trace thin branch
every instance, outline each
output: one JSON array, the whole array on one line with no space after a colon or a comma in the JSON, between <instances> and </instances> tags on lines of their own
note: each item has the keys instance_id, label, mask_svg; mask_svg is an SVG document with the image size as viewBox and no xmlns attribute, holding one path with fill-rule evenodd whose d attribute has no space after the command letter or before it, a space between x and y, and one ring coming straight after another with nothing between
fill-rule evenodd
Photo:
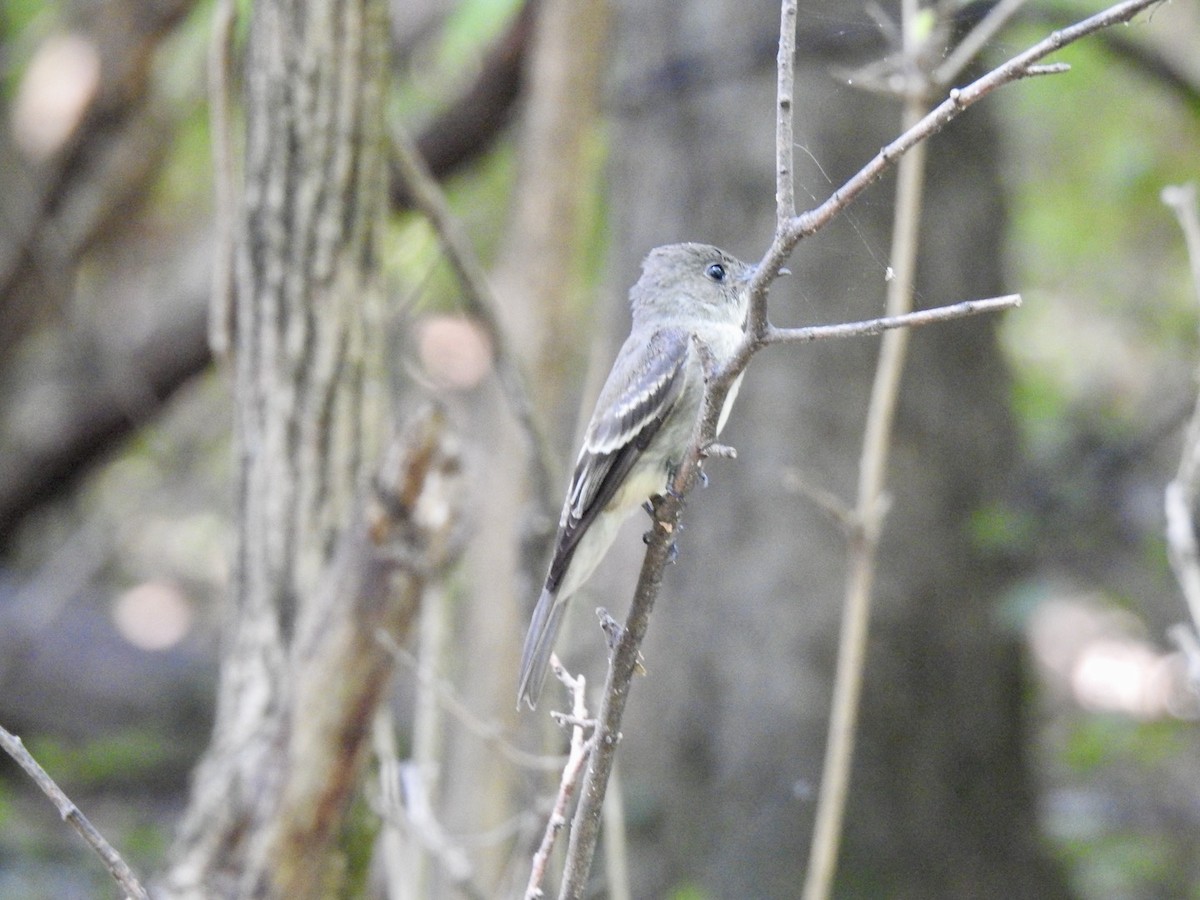
<instances>
[{"instance_id":1,"label":"thin branch","mask_svg":"<svg viewBox=\"0 0 1200 900\"><path fill-rule=\"evenodd\" d=\"M560 779L559 789L538 850L534 854L530 877L524 894L525 900L536 900L544 895L540 884L544 879L550 856L559 834L567 822L566 811L578 783L581 771L591 754L594 738L585 738L588 722L585 694L587 682L583 676L573 677L568 674L555 655L551 655L551 664L554 674L568 689L572 697L572 712L569 718L572 725L572 734L569 754Z\"/></svg>"},{"instance_id":2,"label":"thin branch","mask_svg":"<svg viewBox=\"0 0 1200 900\"><path fill-rule=\"evenodd\" d=\"M865 672L871 603L877 570L877 550L885 513L886 476L896 412L910 334L908 329L887 331L883 339L868 406L848 554L847 573L828 734L811 848L803 895L806 900L824 900L829 896L836 868L857 734L858 713ZM888 283L886 306L889 315L902 317L911 311L916 270L927 144L922 142L900 161L896 192L891 261L892 277ZM904 3L902 24L905 60L915 60L919 50L916 0ZM906 89L903 118L905 127L912 127L923 114L923 90ZM924 79L914 68L909 77L919 83Z\"/></svg>"},{"instance_id":3,"label":"thin branch","mask_svg":"<svg viewBox=\"0 0 1200 900\"><path fill-rule=\"evenodd\" d=\"M763 339L764 343L805 343L827 339L878 335L888 330L912 328L939 323L986 313L991 313L1021 307L1022 300L1020 294L1010 294L992 298L964 301L949 305L896 315L848 323L790 328L777 328L770 325Z\"/></svg>"},{"instance_id":4,"label":"thin branch","mask_svg":"<svg viewBox=\"0 0 1200 900\"><path fill-rule=\"evenodd\" d=\"M70 824L83 838L104 863L112 876L129 897L135 900L148 900L148 894L128 865L25 748L20 738L0 726L0 745L21 767L56 807L62 819Z\"/></svg>"},{"instance_id":5,"label":"thin branch","mask_svg":"<svg viewBox=\"0 0 1200 900\"><path fill-rule=\"evenodd\" d=\"M778 268L800 239L812 235L855 199L914 146L941 130L953 119L998 88L1028 75L1028 70L1045 57L1080 39L1103 29L1129 21L1141 12L1166 0L1126 0L1075 24L1057 31L965 87L951 90L947 99L934 108L913 127L885 147L857 173L821 205L792 219L782 235L777 264L773 251L765 258L766 268L756 276L752 288L764 291L778 273Z\"/></svg>"},{"instance_id":6,"label":"thin branch","mask_svg":"<svg viewBox=\"0 0 1200 900\"><path fill-rule=\"evenodd\" d=\"M793 179L794 157L794 70L796 50L796 40L797 0L783 0L781 7L780 39L777 60L776 192L777 228L782 228L786 222L795 216L794 183Z\"/></svg>"},{"instance_id":7,"label":"thin branch","mask_svg":"<svg viewBox=\"0 0 1200 900\"><path fill-rule=\"evenodd\" d=\"M429 169L410 136L402 128L394 128L392 134L395 167L417 209L428 219L461 286L466 307L484 326L492 343L497 376L502 390L519 425L525 433L530 445L530 465L533 494L542 513L553 509L554 486L549 444L538 421L527 386L527 380L521 371L499 318L499 306L480 263Z\"/></svg>"},{"instance_id":8,"label":"thin branch","mask_svg":"<svg viewBox=\"0 0 1200 900\"><path fill-rule=\"evenodd\" d=\"M602 807L620 733L620 725L638 655L679 526L683 500L697 482L705 448L714 442L718 419L729 390L757 351L766 345L774 329L768 324L766 294L797 243L826 225L906 153L998 87L1029 75L1029 68L1054 51L1100 29L1132 19L1138 13L1165 0L1129 0L1054 34L962 89L951 90L950 97L886 147L819 207L781 222L747 289L751 305L744 340L725 367L709 376L704 402L694 430L692 442L665 494L655 506L653 526L648 536L646 553L624 629L611 656L593 741L594 746L574 818L560 900L576 900L583 897L599 834ZM791 116L791 102L777 103L778 115ZM777 164L777 177L790 177L790 167ZM787 197L788 187L777 183L776 198ZM786 13L780 19L784 28L795 24ZM776 161L784 159L784 151L777 149ZM795 38L781 34L781 44Z\"/></svg>"},{"instance_id":9,"label":"thin branch","mask_svg":"<svg viewBox=\"0 0 1200 900\"><path fill-rule=\"evenodd\" d=\"M306 617L299 624L290 651L291 680L278 741L278 800L268 811L261 827L261 850L252 861L256 890L272 896L314 897L321 893L321 877L358 781L360 766L370 746L369 723L392 681L396 661L376 638L382 629L398 644L408 635L428 585L442 578L461 552L461 462L457 443L439 410L419 410L388 445L371 484L354 511Z\"/></svg>"},{"instance_id":10,"label":"thin branch","mask_svg":"<svg viewBox=\"0 0 1200 900\"><path fill-rule=\"evenodd\" d=\"M1029 66L1020 77L1025 78L1038 77L1050 75L1064 74L1071 71L1071 67L1068 63L1059 63L1037 64Z\"/></svg>"},{"instance_id":11,"label":"thin branch","mask_svg":"<svg viewBox=\"0 0 1200 900\"><path fill-rule=\"evenodd\" d=\"M1194 287L1200 301L1200 216L1197 212L1198 192L1195 182L1182 185L1165 187L1162 193L1162 201L1172 209L1176 215L1183 233Z\"/></svg>"}]
</instances>

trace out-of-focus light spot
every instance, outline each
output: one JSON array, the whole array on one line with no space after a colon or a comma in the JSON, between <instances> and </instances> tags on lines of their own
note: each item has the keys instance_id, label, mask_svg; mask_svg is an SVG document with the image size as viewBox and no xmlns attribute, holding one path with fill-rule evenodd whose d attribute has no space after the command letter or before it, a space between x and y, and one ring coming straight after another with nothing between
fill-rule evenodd
<instances>
[{"instance_id":1,"label":"out-of-focus light spot","mask_svg":"<svg viewBox=\"0 0 1200 900\"><path fill-rule=\"evenodd\" d=\"M1173 706L1172 699L1177 690L1173 655L1160 653L1147 644L1127 639L1101 639L1087 645L1076 661L1070 676L1074 694L1081 706L1099 711L1120 712L1139 718L1159 718L1169 714Z\"/></svg>"},{"instance_id":2,"label":"out-of-focus light spot","mask_svg":"<svg viewBox=\"0 0 1200 900\"><path fill-rule=\"evenodd\" d=\"M144 650L157 651L169 649L185 637L194 622L194 611L191 603L177 587L169 583L152 581L136 586L119 597L113 609L113 617L117 630L127 641Z\"/></svg>"},{"instance_id":3,"label":"out-of-focus light spot","mask_svg":"<svg viewBox=\"0 0 1200 900\"><path fill-rule=\"evenodd\" d=\"M1114 712L1141 719L1178 718L1194 719L1200 710L1188 686L1186 664L1181 653L1165 650L1144 637L1145 627L1133 615L1090 595L1065 595L1043 602L1030 619L1029 644L1049 687L1079 706L1093 711Z\"/></svg>"},{"instance_id":4,"label":"out-of-focus light spot","mask_svg":"<svg viewBox=\"0 0 1200 900\"><path fill-rule=\"evenodd\" d=\"M51 36L37 50L22 79L14 101L12 119L14 141L27 156L35 160L45 159L60 149L77 128L88 105L99 89L101 68L100 57L93 43L76 33Z\"/></svg>"},{"instance_id":5,"label":"out-of-focus light spot","mask_svg":"<svg viewBox=\"0 0 1200 900\"><path fill-rule=\"evenodd\" d=\"M419 326L418 352L424 372L437 386L465 391L476 386L490 373L492 362L492 348L490 338L478 323L460 316L434 315L423 320Z\"/></svg>"}]
</instances>

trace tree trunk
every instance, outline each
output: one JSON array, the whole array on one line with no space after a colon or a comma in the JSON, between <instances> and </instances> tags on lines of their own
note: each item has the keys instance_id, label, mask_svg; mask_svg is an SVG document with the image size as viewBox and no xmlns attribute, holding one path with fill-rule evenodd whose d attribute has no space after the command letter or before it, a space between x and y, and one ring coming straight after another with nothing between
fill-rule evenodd
<instances>
[{"instance_id":1,"label":"tree trunk","mask_svg":"<svg viewBox=\"0 0 1200 900\"><path fill-rule=\"evenodd\" d=\"M322 896L339 877L329 849L355 777L363 732L344 736L340 793L325 798L323 834L310 833L308 845L281 850L276 818L296 790L299 746L291 705L306 696L304 672L323 671L313 637L338 630L328 622L329 602L346 576L328 574L336 542L351 521L366 470L377 462L384 412L369 384L383 370L377 246L386 198L382 122L387 40L386 9L380 0L262 0L254 4L245 70L246 158L236 257L235 418L237 530L216 722L211 746L195 777L192 800L177 843L168 889L174 896L229 897L286 894L287 854L311 857L305 895ZM340 683L326 694L325 704L349 703ZM363 688L368 706L378 697L379 684ZM321 717L324 710L304 709L303 725ZM387 672L375 671L361 677L383 679ZM364 730L371 711L360 710Z\"/></svg>"}]
</instances>

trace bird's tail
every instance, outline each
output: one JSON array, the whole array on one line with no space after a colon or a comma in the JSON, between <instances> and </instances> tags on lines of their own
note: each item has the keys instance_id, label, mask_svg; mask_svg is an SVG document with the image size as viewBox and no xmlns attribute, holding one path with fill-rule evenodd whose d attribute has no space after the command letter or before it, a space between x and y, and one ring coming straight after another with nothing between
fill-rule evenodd
<instances>
[{"instance_id":1,"label":"bird's tail","mask_svg":"<svg viewBox=\"0 0 1200 900\"><path fill-rule=\"evenodd\" d=\"M518 710L524 700L531 709L536 708L548 671L550 658L566 606L565 598L559 599L556 592L543 589L532 617L523 648L518 690Z\"/></svg>"}]
</instances>

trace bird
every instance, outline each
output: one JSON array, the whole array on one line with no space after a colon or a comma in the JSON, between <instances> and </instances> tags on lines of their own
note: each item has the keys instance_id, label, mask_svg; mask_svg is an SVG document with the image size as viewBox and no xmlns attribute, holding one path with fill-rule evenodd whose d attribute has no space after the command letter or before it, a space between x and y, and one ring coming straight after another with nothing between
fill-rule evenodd
<instances>
[{"instance_id":1,"label":"bird","mask_svg":"<svg viewBox=\"0 0 1200 900\"><path fill-rule=\"evenodd\" d=\"M708 367L726 365L743 339L749 307L748 286L756 268L713 246L700 243L680 243L656 247L643 260L640 277L629 292L632 327L610 370L586 430L562 508L549 568L524 641L518 684L518 704L536 708L549 667L549 661L569 598L587 581L612 544L621 525L633 511L664 492L688 448L703 401ZM723 429L741 384L741 374L729 390L718 420L717 434Z\"/></svg>"}]
</instances>

